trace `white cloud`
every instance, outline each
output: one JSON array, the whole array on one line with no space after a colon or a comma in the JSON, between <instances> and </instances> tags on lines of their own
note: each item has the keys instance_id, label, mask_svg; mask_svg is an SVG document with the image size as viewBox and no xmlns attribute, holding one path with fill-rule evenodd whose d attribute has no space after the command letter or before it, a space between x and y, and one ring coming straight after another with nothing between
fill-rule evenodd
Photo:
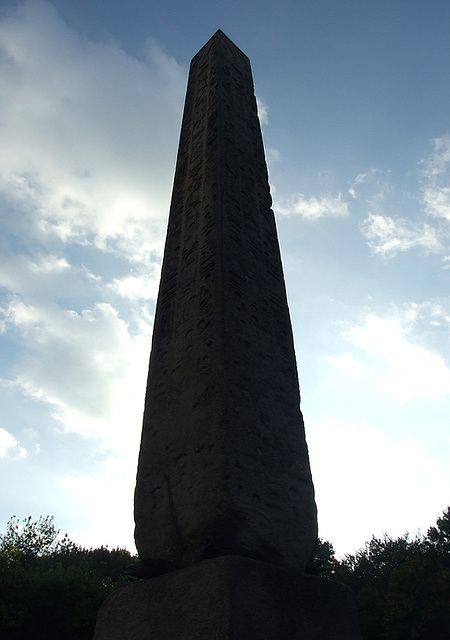
<instances>
[{"instance_id":1,"label":"white cloud","mask_svg":"<svg viewBox=\"0 0 450 640\"><path fill-rule=\"evenodd\" d=\"M19 442L12 435L12 434L3 428L0 427L0 457L24 458L28 455L26 449L20 446Z\"/></svg>"},{"instance_id":2,"label":"white cloud","mask_svg":"<svg viewBox=\"0 0 450 640\"><path fill-rule=\"evenodd\" d=\"M152 307L147 301L156 297L157 286L187 72L148 39L145 61L132 58L113 42L90 42L66 27L51 4L39 0L22 3L0 22L0 178L2 239L8 248L0 252L0 285L7 289L2 299L0 330L15 337L11 361L16 362L6 375L27 395L47 405L66 430L107 439L111 446L137 448L150 346Z\"/></svg>"},{"instance_id":3,"label":"white cloud","mask_svg":"<svg viewBox=\"0 0 450 640\"><path fill-rule=\"evenodd\" d=\"M257 97L256 98L258 115L261 125L267 125L269 120L268 119L268 106Z\"/></svg>"},{"instance_id":4,"label":"white cloud","mask_svg":"<svg viewBox=\"0 0 450 640\"><path fill-rule=\"evenodd\" d=\"M115 279L106 286L122 297L134 302L142 300L156 299L158 291L159 281L159 271L155 268L149 273L138 275L130 275Z\"/></svg>"},{"instance_id":5,"label":"white cloud","mask_svg":"<svg viewBox=\"0 0 450 640\"><path fill-rule=\"evenodd\" d=\"M292 215L299 216L306 220L313 221L323 218L341 218L349 215L348 205L340 192L336 197L329 194L318 196L307 197L301 193L296 196L288 200L278 201L275 206L278 213L285 215Z\"/></svg>"},{"instance_id":6,"label":"white cloud","mask_svg":"<svg viewBox=\"0 0 450 640\"><path fill-rule=\"evenodd\" d=\"M450 221L450 136L444 136L433 140L434 147L433 152L425 162L424 174L426 181L423 198L425 206L425 211L428 215Z\"/></svg>"},{"instance_id":7,"label":"white cloud","mask_svg":"<svg viewBox=\"0 0 450 640\"><path fill-rule=\"evenodd\" d=\"M447 223L450 219L450 136L444 136L433 140L433 151L427 159L423 161L421 173L422 181L419 193L405 192L393 188L393 183L385 178L388 172L375 169L359 174L349 188L350 195L355 199L362 199L368 205L369 213L360 226L361 233L366 237L373 253L389 259L401 252L405 252L415 248L423 248L426 252L439 253L448 252L449 230ZM420 218L416 221L408 216L389 216L384 213L389 195L391 199L389 206L391 210L397 210L406 202L412 215L428 215L428 222ZM418 202L424 204L421 211L417 206Z\"/></svg>"},{"instance_id":8,"label":"white cloud","mask_svg":"<svg viewBox=\"0 0 450 640\"><path fill-rule=\"evenodd\" d=\"M387 216L370 213L361 225L361 232L368 239L368 244L374 253L386 257L390 257L394 256L399 252L403 252L411 249L415 247L420 247L430 252L440 252L441 246L435 228L426 223L420 224L413 224L408 220L401 218L395 219Z\"/></svg>"},{"instance_id":9,"label":"white cloud","mask_svg":"<svg viewBox=\"0 0 450 640\"><path fill-rule=\"evenodd\" d=\"M426 188L424 192L425 209L427 214L437 217L443 218L450 221L450 187L444 187L432 186Z\"/></svg>"},{"instance_id":10,"label":"white cloud","mask_svg":"<svg viewBox=\"0 0 450 640\"><path fill-rule=\"evenodd\" d=\"M442 137L436 138L432 141L434 146L433 153L430 155L425 164L425 174L428 179L437 179L441 177L447 177L450 169L450 136L440 136Z\"/></svg>"},{"instance_id":11,"label":"white cloud","mask_svg":"<svg viewBox=\"0 0 450 640\"><path fill-rule=\"evenodd\" d=\"M369 183L374 180L375 176L379 174L386 173L376 168L374 168L369 171L358 174L357 176L348 190L351 196L355 199L359 197L358 189L361 185Z\"/></svg>"},{"instance_id":12,"label":"white cloud","mask_svg":"<svg viewBox=\"0 0 450 640\"><path fill-rule=\"evenodd\" d=\"M425 345L418 337L420 318L419 308L413 305L402 312L397 311L389 317L380 317L369 313L363 323L345 331L343 336L359 350L336 357L327 356L327 360L338 370L353 379L366 379L375 382L382 391L397 402L402 403L415 399L428 399L435 400L450 393L450 370L443 358L438 352ZM435 307L434 312L428 309L428 322L432 316L438 325L447 324L448 332L448 314L438 313Z\"/></svg>"},{"instance_id":13,"label":"white cloud","mask_svg":"<svg viewBox=\"0 0 450 640\"><path fill-rule=\"evenodd\" d=\"M359 362L357 362L353 354L347 352L340 356L325 356L325 359L330 362L333 366L335 368L341 372L350 379L355 380L362 379L370 373L367 366Z\"/></svg>"},{"instance_id":14,"label":"white cloud","mask_svg":"<svg viewBox=\"0 0 450 640\"><path fill-rule=\"evenodd\" d=\"M330 415L324 417L320 422L307 427L307 436L319 515L319 534L332 542L338 554L358 549L374 535L382 536L385 531L391 535L401 535L407 532L414 533L421 527L423 531L435 520L447 503L450 486L450 476L448 468L427 455L420 443L412 439L394 440L365 422L355 423Z\"/></svg>"},{"instance_id":15,"label":"white cloud","mask_svg":"<svg viewBox=\"0 0 450 640\"><path fill-rule=\"evenodd\" d=\"M5 250L0 256L0 285L14 294L18 294L29 301L44 300L53 300L64 294L66 298L68 291L73 299L82 293L86 293L88 288L96 287L100 280L83 267L73 267L65 258L51 254L39 254L33 258L20 254L15 254L9 250Z\"/></svg>"},{"instance_id":16,"label":"white cloud","mask_svg":"<svg viewBox=\"0 0 450 640\"><path fill-rule=\"evenodd\" d=\"M0 102L2 113L0 132L0 189L24 214L23 228L41 239L56 236L64 240L94 245L123 253L130 259L144 259L153 250L162 251L163 221L166 217L186 76L185 71L150 41L148 48L148 59L146 63L130 57L113 42L91 42L84 40L66 27L50 4L40 1L20 4L15 15L0 21Z\"/></svg>"},{"instance_id":17,"label":"white cloud","mask_svg":"<svg viewBox=\"0 0 450 640\"><path fill-rule=\"evenodd\" d=\"M88 436L106 437L111 444L120 442L123 438L123 429L134 425L137 433L141 417L150 342L148 335L131 336L124 322L110 304L97 303L93 309L85 309L81 313L63 309L51 304L38 306L28 305L15 296L10 300L7 312L7 320L20 335L26 348L16 369L15 383L28 395L51 405L55 415L64 425L66 429ZM127 437L127 446L136 446L135 438Z\"/></svg>"}]
</instances>

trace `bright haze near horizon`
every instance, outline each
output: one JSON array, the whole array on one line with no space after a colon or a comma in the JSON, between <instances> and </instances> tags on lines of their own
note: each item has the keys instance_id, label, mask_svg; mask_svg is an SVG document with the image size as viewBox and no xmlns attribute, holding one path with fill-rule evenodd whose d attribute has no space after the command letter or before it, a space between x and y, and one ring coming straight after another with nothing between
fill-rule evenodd
<instances>
[{"instance_id":1,"label":"bright haze near horizon","mask_svg":"<svg viewBox=\"0 0 450 640\"><path fill-rule=\"evenodd\" d=\"M54 515L56 526L83 546L133 547L133 495L154 312L189 62L219 27L251 58L295 340L304 415L322 537L332 542L338 555L355 552L373 535L425 532L450 502L450 295L450 81L450 3L400 0L197 1L151 0L72 0L2 2L0 8L0 355L0 531L10 517Z\"/></svg>"}]
</instances>

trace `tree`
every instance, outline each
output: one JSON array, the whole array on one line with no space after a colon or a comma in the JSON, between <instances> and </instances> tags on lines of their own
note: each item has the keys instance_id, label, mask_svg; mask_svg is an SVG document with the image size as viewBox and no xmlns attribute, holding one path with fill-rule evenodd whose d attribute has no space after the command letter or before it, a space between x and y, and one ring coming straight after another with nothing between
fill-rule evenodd
<instances>
[{"instance_id":1,"label":"tree","mask_svg":"<svg viewBox=\"0 0 450 640\"><path fill-rule=\"evenodd\" d=\"M330 578L334 577L334 572L339 564L335 556L335 552L331 542L319 538L317 544L315 554L312 562L307 567L306 571L311 574L320 575L321 577Z\"/></svg>"},{"instance_id":2,"label":"tree","mask_svg":"<svg viewBox=\"0 0 450 640\"><path fill-rule=\"evenodd\" d=\"M77 546L69 540L66 534L62 540L58 540L59 532L55 527L53 521L53 516L40 516L38 520L33 522L31 516L27 518L21 523L18 518L14 516L8 521L5 535L0 534L0 553L11 561L17 561L19 558L23 563L39 557L70 551Z\"/></svg>"},{"instance_id":3,"label":"tree","mask_svg":"<svg viewBox=\"0 0 450 640\"><path fill-rule=\"evenodd\" d=\"M364 640L442 640L450 638L450 544L450 508L437 521L436 526L429 529L425 537L417 536L411 539L407 534L396 539L385 535L382 539L374 537L355 555L347 555L334 570L334 577L350 586L356 594Z\"/></svg>"},{"instance_id":4,"label":"tree","mask_svg":"<svg viewBox=\"0 0 450 640\"><path fill-rule=\"evenodd\" d=\"M15 516L9 521L5 535L0 535L0 637L4 640L91 640L98 609L106 596L113 590L126 583L125 567L135 560L128 551L121 549L82 549L65 536L61 537L55 528L52 517L46 516L34 521L29 517L21 523ZM374 537L360 550L338 562L331 542L319 540L315 557L309 568L310 572L344 582L352 588L357 598L364 640L448 640L450 636L450 510L449 507L424 536Z\"/></svg>"},{"instance_id":5,"label":"tree","mask_svg":"<svg viewBox=\"0 0 450 640\"><path fill-rule=\"evenodd\" d=\"M0 536L0 637L4 640L85 640L92 638L97 612L106 596L114 589L126 583L124 569L134 559L128 551L121 549L110 550L104 547L87 550L76 545L65 536L61 538L54 526L52 517L46 516L34 522L29 517L21 523L15 518L9 520L6 533Z\"/></svg>"},{"instance_id":6,"label":"tree","mask_svg":"<svg viewBox=\"0 0 450 640\"><path fill-rule=\"evenodd\" d=\"M433 526L428 529L426 538L428 545L438 552L442 554L450 554L450 505L443 513L442 517L437 519L436 527Z\"/></svg>"}]
</instances>

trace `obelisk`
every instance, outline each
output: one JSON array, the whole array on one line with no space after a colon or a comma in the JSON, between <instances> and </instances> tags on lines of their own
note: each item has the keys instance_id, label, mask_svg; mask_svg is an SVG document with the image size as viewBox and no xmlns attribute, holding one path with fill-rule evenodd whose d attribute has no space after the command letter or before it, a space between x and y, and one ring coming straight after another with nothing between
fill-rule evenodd
<instances>
[{"instance_id":1,"label":"obelisk","mask_svg":"<svg viewBox=\"0 0 450 640\"><path fill-rule=\"evenodd\" d=\"M317 516L302 415L291 325L249 59L219 30L192 60L189 76L155 319L135 495L135 536L140 562L133 574L139 579L108 598L99 613L95 640L281 640L360 640L353 599L347 587L305 574L317 541Z\"/></svg>"},{"instance_id":2,"label":"obelisk","mask_svg":"<svg viewBox=\"0 0 450 640\"><path fill-rule=\"evenodd\" d=\"M193 59L190 71L156 312L135 497L136 545L142 562L160 571L188 566L214 555L245 555L302 571L314 552L317 534L316 510L302 416L292 333L249 59L219 30Z\"/></svg>"}]
</instances>

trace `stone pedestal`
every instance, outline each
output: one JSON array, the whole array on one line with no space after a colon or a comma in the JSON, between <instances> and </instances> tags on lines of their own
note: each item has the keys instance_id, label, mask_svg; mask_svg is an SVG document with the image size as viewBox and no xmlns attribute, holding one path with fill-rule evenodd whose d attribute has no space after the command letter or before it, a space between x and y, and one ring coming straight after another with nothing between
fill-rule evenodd
<instances>
[{"instance_id":1,"label":"stone pedestal","mask_svg":"<svg viewBox=\"0 0 450 640\"><path fill-rule=\"evenodd\" d=\"M193 566L154 578L131 583L108 597L99 613L93 640L361 640L354 597L348 587L330 580L298 573L259 561L237 556L224 556L201 562Z\"/></svg>"}]
</instances>

